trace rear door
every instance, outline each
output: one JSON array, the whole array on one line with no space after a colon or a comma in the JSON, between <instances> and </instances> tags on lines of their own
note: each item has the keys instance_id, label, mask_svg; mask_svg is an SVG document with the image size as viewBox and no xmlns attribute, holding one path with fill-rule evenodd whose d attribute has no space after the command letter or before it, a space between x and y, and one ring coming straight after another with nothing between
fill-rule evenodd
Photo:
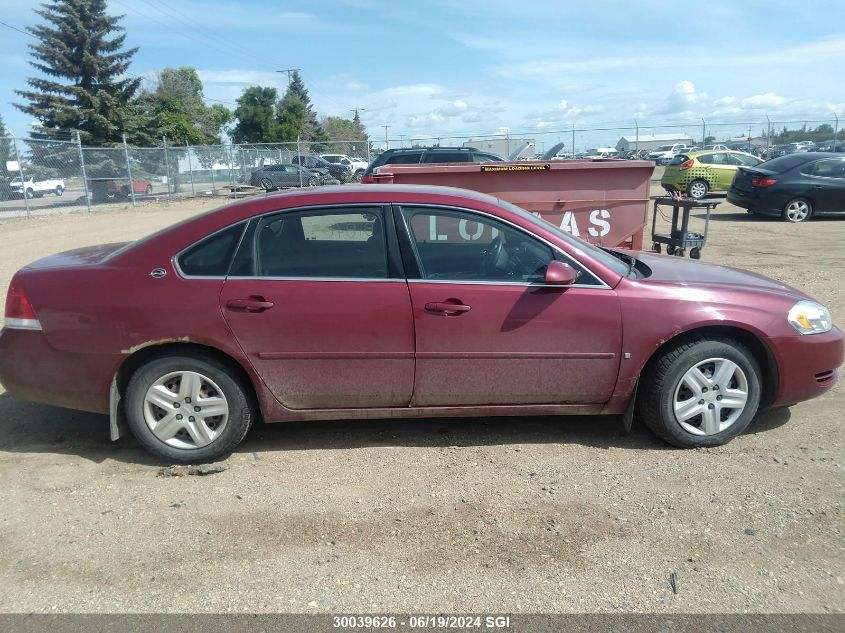
<instances>
[{"instance_id":1,"label":"rear door","mask_svg":"<svg viewBox=\"0 0 845 633\"><path fill-rule=\"evenodd\" d=\"M258 374L282 404L293 409L319 409L408 406L412 394L414 370L414 332L408 288L397 259L396 236L391 217L382 207L361 205L281 212L254 219L221 292L220 305L229 326Z\"/></svg>"},{"instance_id":2,"label":"rear door","mask_svg":"<svg viewBox=\"0 0 845 633\"><path fill-rule=\"evenodd\" d=\"M813 201L817 211L845 211L845 158L832 158L817 161L805 167L802 171L811 182L810 196Z\"/></svg>"}]
</instances>

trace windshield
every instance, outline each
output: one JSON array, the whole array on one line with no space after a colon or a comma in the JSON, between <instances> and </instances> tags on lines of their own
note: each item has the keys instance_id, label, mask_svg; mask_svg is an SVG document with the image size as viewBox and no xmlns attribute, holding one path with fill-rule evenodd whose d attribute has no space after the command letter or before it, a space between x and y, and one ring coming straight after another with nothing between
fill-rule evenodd
<instances>
[{"instance_id":1,"label":"windshield","mask_svg":"<svg viewBox=\"0 0 845 633\"><path fill-rule=\"evenodd\" d=\"M629 268L627 264L605 250L567 232L544 219L525 210L505 200L499 199L499 205L538 226L551 231L565 241L586 253L607 267L621 275L625 276L629 275Z\"/></svg>"}]
</instances>

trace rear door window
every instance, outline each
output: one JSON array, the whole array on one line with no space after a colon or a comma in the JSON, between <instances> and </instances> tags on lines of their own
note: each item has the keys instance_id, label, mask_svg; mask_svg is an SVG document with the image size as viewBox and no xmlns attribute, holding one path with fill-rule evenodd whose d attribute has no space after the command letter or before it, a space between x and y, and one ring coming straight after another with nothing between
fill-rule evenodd
<instances>
[{"instance_id":1,"label":"rear door window","mask_svg":"<svg viewBox=\"0 0 845 633\"><path fill-rule=\"evenodd\" d=\"M281 214L262 218L256 230L256 273L259 277L357 279L380 279L388 277L387 251L382 208L355 207L339 209L324 209Z\"/></svg>"},{"instance_id":2,"label":"rear door window","mask_svg":"<svg viewBox=\"0 0 845 633\"><path fill-rule=\"evenodd\" d=\"M423 162L428 163L446 163L469 162L470 158L469 152L459 152L438 151L426 153Z\"/></svg>"}]
</instances>

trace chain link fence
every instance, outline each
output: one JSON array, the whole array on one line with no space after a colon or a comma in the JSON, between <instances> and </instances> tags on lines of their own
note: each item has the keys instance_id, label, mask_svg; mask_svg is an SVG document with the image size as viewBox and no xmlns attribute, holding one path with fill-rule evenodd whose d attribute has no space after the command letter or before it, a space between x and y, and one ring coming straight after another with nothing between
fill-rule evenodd
<instances>
[{"instance_id":1,"label":"chain link fence","mask_svg":"<svg viewBox=\"0 0 845 633\"><path fill-rule=\"evenodd\" d=\"M62 138L30 138L0 137L0 220L70 212L90 212L103 204L137 205L145 202L195 196L239 197L267 190L359 181L371 159L386 149L417 146L472 147L514 159L534 159L555 148L557 157L570 158L596 155L612 149L617 157L637 158L664 144L681 143L696 145L733 142L756 148L765 154L781 130L806 130L807 138L820 142L845 138L835 114L832 120L778 121L769 119L731 123L699 121L654 124L564 128L520 134L502 130L490 135L404 136L366 141L331 140L318 142L191 146L176 146L163 138L160 147L131 147L124 142L110 147L82 147L78 135L64 132ZM834 151L842 151L843 143L832 143Z\"/></svg>"}]
</instances>

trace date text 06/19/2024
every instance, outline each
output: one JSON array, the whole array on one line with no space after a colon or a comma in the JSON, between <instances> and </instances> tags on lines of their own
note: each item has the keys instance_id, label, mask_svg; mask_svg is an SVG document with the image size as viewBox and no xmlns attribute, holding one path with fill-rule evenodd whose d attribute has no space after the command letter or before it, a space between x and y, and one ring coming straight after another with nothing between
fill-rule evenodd
<instances>
[{"instance_id":1,"label":"date text 06/19/2024","mask_svg":"<svg viewBox=\"0 0 845 633\"><path fill-rule=\"evenodd\" d=\"M332 616L332 628L343 629L360 629L364 628L381 629L444 629L474 629L478 630L493 629L510 629L510 617L501 615L439 615L427 614L402 617L382 615L362 615Z\"/></svg>"}]
</instances>

